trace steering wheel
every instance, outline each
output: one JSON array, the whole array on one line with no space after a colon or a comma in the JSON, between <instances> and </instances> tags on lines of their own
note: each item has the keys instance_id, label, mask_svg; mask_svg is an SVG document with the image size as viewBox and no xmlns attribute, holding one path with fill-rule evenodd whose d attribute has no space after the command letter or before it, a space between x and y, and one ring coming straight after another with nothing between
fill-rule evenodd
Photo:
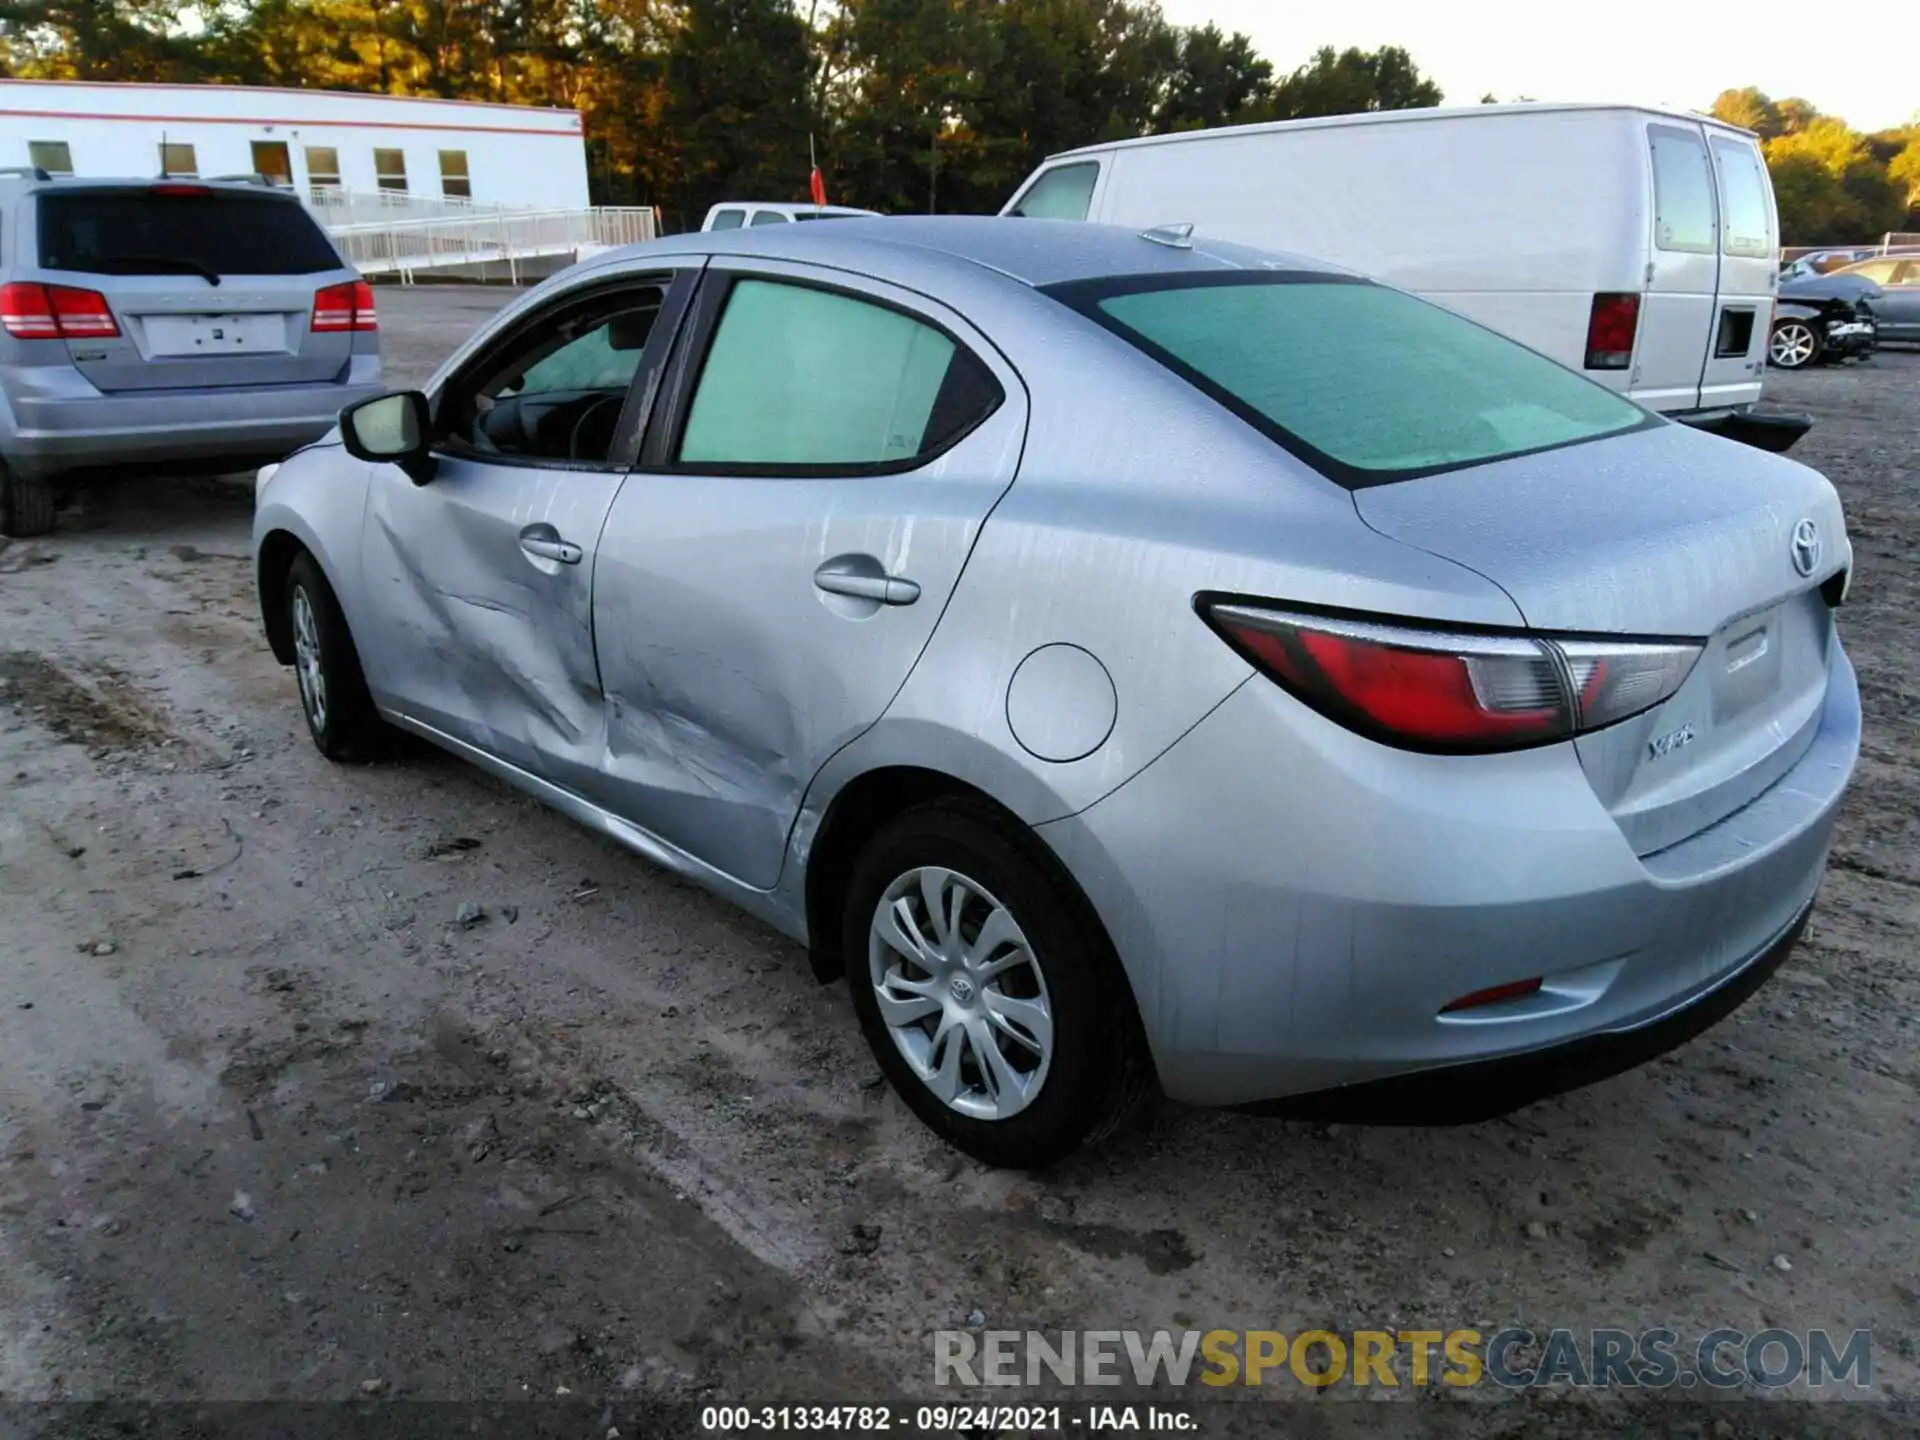
<instances>
[{"instance_id":1,"label":"steering wheel","mask_svg":"<svg viewBox=\"0 0 1920 1440\"><path fill-rule=\"evenodd\" d=\"M571 428L568 443L568 459L579 460L585 458L605 459L604 448L600 454L589 457L582 457L581 450L582 436L589 423L609 405L615 406L614 424L618 421L617 407L624 405L625 395L609 395L598 397L584 409Z\"/></svg>"}]
</instances>

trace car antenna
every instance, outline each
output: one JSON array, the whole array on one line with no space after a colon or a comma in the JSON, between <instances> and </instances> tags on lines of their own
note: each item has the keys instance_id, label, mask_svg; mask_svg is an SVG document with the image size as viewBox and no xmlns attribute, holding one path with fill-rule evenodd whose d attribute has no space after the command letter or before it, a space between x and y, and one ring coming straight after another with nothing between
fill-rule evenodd
<instances>
[{"instance_id":1,"label":"car antenna","mask_svg":"<svg viewBox=\"0 0 1920 1440\"><path fill-rule=\"evenodd\" d=\"M1179 249L1191 249L1194 226L1190 221L1153 227L1139 232L1139 237L1152 243Z\"/></svg>"}]
</instances>

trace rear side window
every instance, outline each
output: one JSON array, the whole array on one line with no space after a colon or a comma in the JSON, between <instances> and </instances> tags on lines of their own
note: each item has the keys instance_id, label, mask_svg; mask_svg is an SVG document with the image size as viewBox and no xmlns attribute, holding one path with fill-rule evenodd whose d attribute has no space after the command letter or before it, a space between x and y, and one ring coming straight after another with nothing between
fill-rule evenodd
<instances>
[{"instance_id":1,"label":"rear side window","mask_svg":"<svg viewBox=\"0 0 1920 1440\"><path fill-rule=\"evenodd\" d=\"M1002 391L980 362L941 330L892 309L839 293L782 283L745 279L734 283L709 348L680 443L678 461L691 466L806 472L909 468L953 444L998 406Z\"/></svg>"},{"instance_id":2,"label":"rear side window","mask_svg":"<svg viewBox=\"0 0 1920 1440\"><path fill-rule=\"evenodd\" d=\"M38 198L41 266L48 269L104 274L292 275L337 270L344 267L326 237L300 204L263 194L207 193L166 195L144 190L42 192Z\"/></svg>"},{"instance_id":3,"label":"rear side window","mask_svg":"<svg viewBox=\"0 0 1920 1440\"><path fill-rule=\"evenodd\" d=\"M750 222L750 226L759 226L788 223L788 216L781 212L770 210L759 210L754 213Z\"/></svg>"},{"instance_id":4,"label":"rear side window","mask_svg":"<svg viewBox=\"0 0 1920 1440\"><path fill-rule=\"evenodd\" d=\"M1658 423L1639 407L1532 351L1425 301L1386 287L1317 274L1235 275L1216 282L1158 277L1074 283L1047 291L1122 336L1339 483L1356 488L1567 445Z\"/></svg>"},{"instance_id":5,"label":"rear side window","mask_svg":"<svg viewBox=\"0 0 1920 1440\"><path fill-rule=\"evenodd\" d=\"M741 228L745 217L744 212L736 209L724 209L714 215L710 228L713 232Z\"/></svg>"},{"instance_id":6,"label":"rear side window","mask_svg":"<svg viewBox=\"0 0 1920 1440\"><path fill-rule=\"evenodd\" d=\"M1711 253L1715 250L1715 211L1714 188L1705 146L1697 134L1655 126L1649 130L1654 174L1656 211L1655 242L1660 250Z\"/></svg>"},{"instance_id":7,"label":"rear side window","mask_svg":"<svg viewBox=\"0 0 1920 1440\"><path fill-rule=\"evenodd\" d=\"M1720 172L1724 202L1724 252L1731 256L1766 258L1771 254L1771 229L1766 181L1761 172L1759 157L1751 145L1715 137L1712 147Z\"/></svg>"},{"instance_id":8,"label":"rear side window","mask_svg":"<svg viewBox=\"0 0 1920 1440\"><path fill-rule=\"evenodd\" d=\"M1098 162L1085 162L1060 166L1044 172L1032 183L1009 213L1028 218L1057 219L1084 221L1088 216L1091 197L1099 172Z\"/></svg>"}]
</instances>

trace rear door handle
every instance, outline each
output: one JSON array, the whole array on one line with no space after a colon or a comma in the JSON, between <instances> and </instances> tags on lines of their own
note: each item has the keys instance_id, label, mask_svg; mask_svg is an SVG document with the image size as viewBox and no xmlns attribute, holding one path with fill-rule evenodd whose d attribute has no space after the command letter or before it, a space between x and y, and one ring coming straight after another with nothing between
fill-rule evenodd
<instances>
[{"instance_id":1,"label":"rear door handle","mask_svg":"<svg viewBox=\"0 0 1920 1440\"><path fill-rule=\"evenodd\" d=\"M560 538L549 525L529 526L519 537L520 548L529 555L568 565L580 564L585 556L581 546Z\"/></svg>"},{"instance_id":2,"label":"rear door handle","mask_svg":"<svg viewBox=\"0 0 1920 1440\"><path fill-rule=\"evenodd\" d=\"M875 601L886 605L901 606L913 604L920 597L921 587L914 581L885 574L870 556L830 560L816 570L813 577L816 587L829 593Z\"/></svg>"}]
</instances>

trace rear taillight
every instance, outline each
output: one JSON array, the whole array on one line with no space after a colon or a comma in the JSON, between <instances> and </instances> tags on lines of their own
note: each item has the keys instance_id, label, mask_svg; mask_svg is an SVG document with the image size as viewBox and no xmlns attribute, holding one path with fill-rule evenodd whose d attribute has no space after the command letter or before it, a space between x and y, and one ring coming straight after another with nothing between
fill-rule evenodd
<instances>
[{"instance_id":1,"label":"rear taillight","mask_svg":"<svg viewBox=\"0 0 1920 1440\"><path fill-rule=\"evenodd\" d=\"M106 298L100 292L70 287L24 282L13 282L0 286L0 325L15 339L101 339L118 337L120 332Z\"/></svg>"},{"instance_id":2,"label":"rear taillight","mask_svg":"<svg viewBox=\"0 0 1920 1440\"><path fill-rule=\"evenodd\" d=\"M1487 753L1561 740L1629 718L1668 699L1685 679L1703 646L1691 641L1629 641L1454 631L1368 619L1321 616L1256 605L1202 600L1199 611L1224 639L1283 688L1331 719L1373 739L1403 748L1445 753Z\"/></svg>"},{"instance_id":3,"label":"rear taillight","mask_svg":"<svg viewBox=\"0 0 1920 1440\"><path fill-rule=\"evenodd\" d=\"M364 279L323 288L316 292L310 327L313 332L370 332L378 329L374 295L371 286Z\"/></svg>"},{"instance_id":4,"label":"rear taillight","mask_svg":"<svg viewBox=\"0 0 1920 1440\"><path fill-rule=\"evenodd\" d=\"M1598 293L1592 301L1586 345L1585 368L1600 370L1624 370L1630 366L1637 328L1640 297L1633 293Z\"/></svg>"}]
</instances>

